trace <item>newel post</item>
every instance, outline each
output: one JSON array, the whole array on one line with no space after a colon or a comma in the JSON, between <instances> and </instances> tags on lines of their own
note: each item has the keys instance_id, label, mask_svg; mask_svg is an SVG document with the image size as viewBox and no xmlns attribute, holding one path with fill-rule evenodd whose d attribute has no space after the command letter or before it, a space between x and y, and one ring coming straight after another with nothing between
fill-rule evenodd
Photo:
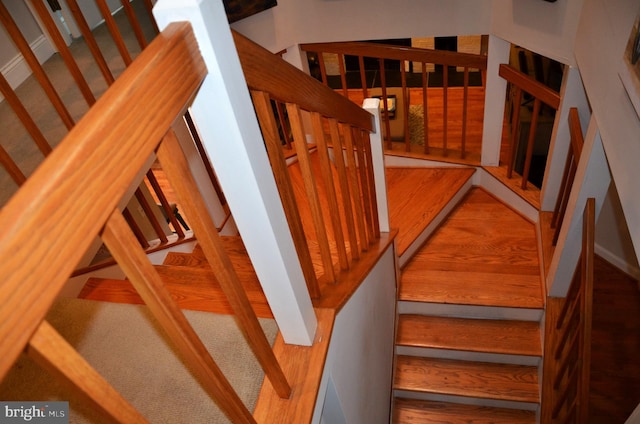
<instances>
[{"instance_id":1,"label":"newel post","mask_svg":"<svg viewBox=\"0 0 640 424\"><path fill-rule=\"evenodd\" d=\"M369 112L373 115L375 131L370 134L370 138L374 175L380 230L382 232L390 232L389 214L387 198L387 192L385 172L383 144L381 126L380 99L374 98L366 98L363 103L363 109Z\"/></svg>"},{"instance_id":2,"label":"newel post","mask_svg":"<svg viewBox=\"0 0 640 424\"><path fill-rule=\"evenodd\" d=\"M231 211L285 342L302 345L311 345L314 338L317 322L281 203L246 83L221 0L158 0L152 11L161 30L174 21L190 21L208 70L208 74L191 108L191 114L225 195ZM167 78L180 78L180 75L167 75Z\"/></svg>"}]
</instances>

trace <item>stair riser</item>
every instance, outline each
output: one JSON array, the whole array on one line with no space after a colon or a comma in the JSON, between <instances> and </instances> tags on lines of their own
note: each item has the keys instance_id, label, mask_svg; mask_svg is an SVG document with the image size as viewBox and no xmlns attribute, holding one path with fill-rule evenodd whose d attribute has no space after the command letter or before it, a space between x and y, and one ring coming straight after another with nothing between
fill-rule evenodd
<instances>
[{"instance_id":1,"label":"stair riser","mask_svg":"<svg viewBox=\"0 0 640 424\"><path fill-rule=\"evenodd\" d=\"M443 394L419 392L403 390L394 390L394 397L399 397L413 399L417 399L456 403L503 408L527 410L528 411L537 411L539 406L537 403L521 402L493 399L489 399L470 397L455 396Z\"/></svg>"},{"instance_id":2,"label":"stair riser","mask_svg":"<svg viewBox=\"0 0 640 424\"><path fill-rule=\"evenodd\" d=\"M413 256L447 217L458 204L466 194L473 186L472 182L470 179L457 193L447 205L434 219L416 239L398 260L401 269Z\"/></svg>"},{"instance_id":3,"label":"stair riser","mask_svg":"<svg viewBox=\"0 0 640 424\"><path fill-rule=\"evenodd\" d=\"M497 307L489 307L469 305L445 304L428 303L424 302L398 301L398 314L412 314L442 316L468 318L514 320L541 322L543 311L539 309L511 308Z\"/></svg>"},{"instance_id":4,"label":"stair riser","mask_svg":"<svg viewBox=\"0 0 640 424\"><path fill-rule=\"evenodd\" d=\"M533 356L497 354L492 353L461 351L457 350L439 349L396 345L396 354L401 355L447 359L470 361L510 364L534 366L540 366L541 358Z\"/></svg>"}]
</instances>

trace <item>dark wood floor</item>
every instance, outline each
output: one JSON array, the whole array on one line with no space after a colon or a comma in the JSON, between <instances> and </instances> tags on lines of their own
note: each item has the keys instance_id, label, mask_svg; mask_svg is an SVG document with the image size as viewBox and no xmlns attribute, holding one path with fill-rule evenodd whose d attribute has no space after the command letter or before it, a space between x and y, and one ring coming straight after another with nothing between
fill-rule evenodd
<instances>
[{"instance_id":1,"label":"dark wood floor","mask_svg":"<svg viewBox=\"0 0 640 424\"><path fill-rule=\"evenodd\" d=\"M640 292L638 288L637 281L621 272L601 258L597 258L595 269L592 338L592 354L590 404L590 424L609 424L624 423L640 401L640 361L637 356L640 351Z\"/></svg>"}]
</instances>

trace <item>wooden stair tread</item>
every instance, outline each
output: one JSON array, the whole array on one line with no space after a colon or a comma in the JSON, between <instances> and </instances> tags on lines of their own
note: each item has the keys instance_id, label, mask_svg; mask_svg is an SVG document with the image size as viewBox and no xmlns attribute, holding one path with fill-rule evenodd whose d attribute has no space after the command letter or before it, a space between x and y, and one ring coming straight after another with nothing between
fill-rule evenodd
<instances>
[{"instance_id":1,"label":"wooden stair tread","mask_svg":"<svg viewBox=\"0 0 640 424\"><path fill-rule=\"evenodd\" d=\"M535 225L481 188L473 188L469 193L424 245L404 267L400 281L400 300L472 305L524 308L542 308L544 302Z\"/></svg>"},{"instance_id":2,"label":"wooden stair tread","mask_svg":"<svg viewBox=\"0 0 640 424\"><path fill-rule=\"evenodd\" d=\"M538 371L536 366L531 366L450 360L399 355L396 361L396 369L394 381L394 389L400 390L470 397L535 403L539 402Z\"/></svg>"},{"instance_id":3,"label":"wooden stair tread","mask_svg":"<svg viewBox=\"0 0 640 424\"><path fill-rule=\"evenodd\" d=\"M475 168L448 167L444 168L387 167L386 172L390 225L400 230L396 242L398 254L400 257L413 242L445 207L471 177L475 172Z\"/></svg>"},{"instance_id":4,"label":"wooden stair tread","mask_svg":"<svg viewBox=\"0 0 640 424\"><path fill-rule=\"evenodd\" d=\"M402 274L399 292L399 300L452 304L522 308L541 308L545 305L542 296L539 277L531 277L515 274L477 273L445 271L425 271L416 278Z\"/></svg>"},{"instance_id":5,"label":"wooden stair tread","mask_svg":"<svg viewBox=\"0 0 640 424\"><path fill-rule=\"evenodd\" d=\"M534 411L490 407L413 399L395 398L394 403L393 424L414 424L418 423L429 424L531 424L536 423L536 415Z\"/></svg>"},{"instance_id":6,"label":"wooden stair tread","mask_svg":"<svg viewBox=\"0 0 640 424\"><path fill-rule=\"evenodd\" d=\"M430 316L408 314L399 316L396 345L430 348L519 355L542 356L541 348L539 323L528 321L500 320L472 319Z\"/></svg>"},{"instance_id":7,"label":"wooden stair tread","mask_svg":"<svg viewBox=\"0 0 640 424\"><path fill-rule=\"evenodd\" d=\"M202 247L197 243L192 252L188 253L180 252L169 252L163 262L164 265L179 266L201 268L208 268L209 266L206 260ZM226 251L232 259L237 258L242 260L248 256L242 240L239 236L221 236L220 240Z\"/></svg>"},{"instance_id":8,"label":"wooden stair tread","mask_svg":"<svg viewBox=\"0 0 640 424\"><path fill-rule=\"evenodd\" d=\"M233 314L231 307L218 282L213 272L208 269L204 269L169 266L155 266L158 272L172 296L181 309L204 311L225 314ZM124 303L139 304L144 303L129 280L90 278L85 285L78 297L86 299ZM252 270L236 268L238 275L252 306L258 317L273 318L271 311L264 294L255 274Z\"/></svg>"}]
</instances>

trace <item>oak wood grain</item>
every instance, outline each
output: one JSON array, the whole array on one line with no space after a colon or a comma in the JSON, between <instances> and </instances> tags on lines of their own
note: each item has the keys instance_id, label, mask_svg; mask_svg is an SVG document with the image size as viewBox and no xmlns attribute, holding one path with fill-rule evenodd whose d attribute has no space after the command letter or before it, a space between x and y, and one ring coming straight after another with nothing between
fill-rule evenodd
<instances>
[{"instance_id":1,"label":"oak wood grain","mask_svg":"<svg viewBox=\"0 0 640 424\"><path fill-rule=\"evenodd\" d=\"M513 409L497 408L484 406L457 404L424 400L399 398L394 400L394 413L392 423L397 424L464 424L468 423L481 424L533 424L537 422L535 411L528 411Z\"/></svg>"},{"instance_id":2,"label":"oak wood grain","mask_svg":"<svg viewBox=\"0 0 640 424\"><path fill-rule=\"evenodd\" d=\"M482 319L471 319L417 315L400 315L397 330L396 345L432 348L519 355L541 356L540 326L538 322L528 321L494 320Z\"/></svg>"},{"instance_id":3,"label":"oak wood grain","mask_svg":"<svg viewBox=\"0 0 640 424\"><path fill-rule=\"evenodd\" d=\"M394 388L398 390L411 390L429 393L435 393L537 403L539 400L537 367L517 365L462 361L418 357L399 355L396 359L396 371L394 381Z\"/></svg>"}]
</instances>

